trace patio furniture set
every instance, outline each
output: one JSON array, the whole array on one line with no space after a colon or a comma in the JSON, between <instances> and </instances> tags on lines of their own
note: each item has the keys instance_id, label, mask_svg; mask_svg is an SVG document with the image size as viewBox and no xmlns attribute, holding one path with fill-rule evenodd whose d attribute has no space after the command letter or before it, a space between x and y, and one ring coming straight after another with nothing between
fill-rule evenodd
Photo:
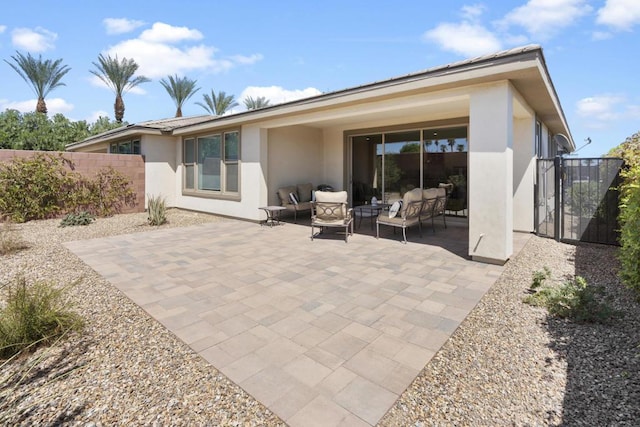
<instances>
[{"instance_id":1,"label":"patio furniture set","mask_svg":"<svg viewBox=\"0 0 640 427\"><path fill-rule=\"evenodd\" d=\"M403 229L403 243L407 243L406 230L410 227L417 225L422 238L422 223L431 219L432 230L435 232L434 218L442 216L445 228L447 227L445 213L447 202L447 192L445 188L414 189L406 192L402 198L391 203L375 203L358 206L354 208L348 208L348 193L344 191L313 191L311 184L300 185L284 187L278 190L281 206L267 206L262 208L267 214L266 224L272 225L279 223L280 212L287 210L294 212L294 222L297 222L297 212L310 210L311 214L311 240L327 228L343 228L346 243L349 235L353 235L356 216L360 217L360 225L364 216L369 217L373 228L373 217L376 217L376 239L380 236L380 225L384 225ZM320 228L320 232L316 235L316 228Z\"/></svg>"}]
</instances>

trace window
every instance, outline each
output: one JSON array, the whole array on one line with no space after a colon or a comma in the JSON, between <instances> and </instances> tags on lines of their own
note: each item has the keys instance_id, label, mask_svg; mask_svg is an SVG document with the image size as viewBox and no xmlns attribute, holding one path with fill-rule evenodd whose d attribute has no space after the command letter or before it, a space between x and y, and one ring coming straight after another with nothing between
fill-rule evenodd
<instances>
[{"instance_id":1,"label":"window","mask_svg":"<svg viewBox=\"0 0 640 427\"><path fill-rule=\"evenodd\" d=\"M121 142L111 143L109 152L113 154L141 154L140 143L138 139L133 141L125 141Z\"/></svg>"},{"instance_id":2,"label":"window","mask_svg":"<svg viewBox=\"0 0 640 427\"><path fill-rule=\"evenodd\" d=\"M183 141L183 167L184 171L183 188L185 192L205 195L224 194L238 195L239 189L239 164L240 140L239 131L231 131L194 138L188 138Z\"/></svg>"}]
</instances>

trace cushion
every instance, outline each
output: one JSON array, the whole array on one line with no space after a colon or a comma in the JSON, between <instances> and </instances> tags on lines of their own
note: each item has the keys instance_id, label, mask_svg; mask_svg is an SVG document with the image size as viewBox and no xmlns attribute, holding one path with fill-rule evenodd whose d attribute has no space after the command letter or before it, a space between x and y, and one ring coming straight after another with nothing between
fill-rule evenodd
<instances>
[{"instance_id":1,"label":"cushion","mask_svg":"<svg viewBox=\"0 0 640 427\"><path fill-rule=\"evenodd\" d=\"M438 188L429 188L423 190L423 199L431 199L437 197L439 193ZM444 188L441 189L444 190Z\"/></svg>"},{"instance_id":2,"label":"cushion","mask_svg":"<svg viewBox=\"0 0 640 427\"><path fill-rule=\"evenodd\" d=\"M287 186L280 188L277 192L281 202L283 206L288 205L286 204L291 204L289 197L289 194L293 192L294 193L298 192L297 191L297 187L295 186Z\"/></svg>"},{"instance_id":3,"label":"cushion","mask_svg":"<svg viewBox=\"0 0 640 427\"><path fill-rule=\"evenodd\" d=\"M311 201L312 198L313 186L310 182L306 184L299 184L297 185L297 189L298 201L301 202L306 202Z\"/></svg>"},{"instance_id":4,"label":"cushion","mask_svg":"<svg viewBox=\"0 0 640 427\"><path fill-rule=\"evenodd\" d=\"M297 205L298 203L298 199L296 194L292 192L290 192L289 195L289 199L291 203Z\"/></svg>"},{"instance_id":5,"label":"cushion","mask_svg":"<svg viewBox=\"0 0 640 427\"><path fill-rule=\"evenodd\" d=\"M423 191L419 188L415 188L406 192L402 198L403 204L401 207L400 214L402 215L407 207L412 202L417 201L421 201L423 198Z\"/></svg>"},{"instance_id":6,"label":"cushion","mask_svg":"<svg viewBox=\"0 0 640 427\"><path fill-rule=\"evenodd\" d=\"M345 191L330 192L324 191L315 191L315 197L317 202L324 202L343 203L347 203L348 199L348 193Z\"/></svg>"},{"instance_id":7,"label":"cushion","mask_svg":"<svg viewBox=\"0 0 640 427\"><path fill-rule=\"evenodd\" d=\"M389 218L395 218L398 213L401 209L402 205L402 201L398 200L399 201L395 201L391 206L388 214Z\"/></svg>"}]
</instances>

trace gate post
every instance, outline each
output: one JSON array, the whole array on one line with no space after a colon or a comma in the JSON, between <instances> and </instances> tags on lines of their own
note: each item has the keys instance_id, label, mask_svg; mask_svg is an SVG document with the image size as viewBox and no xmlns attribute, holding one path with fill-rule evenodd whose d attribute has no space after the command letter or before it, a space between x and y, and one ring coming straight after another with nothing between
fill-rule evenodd
<instances>
[{"instance_id":1,"label":"gate post","mask_svg":"<svg viewBox=\"0 0 640 427\"><path fill-rule=\"evenodd\" d=\"M561 235L561 225L562 213L561 209L562 205L561 183L562 177L562 160L561 156L556 156L554 159L554 208L555 212L554 219L554 235L556 241L560 241L562 236Z\"/></svg>"}]
</instances>

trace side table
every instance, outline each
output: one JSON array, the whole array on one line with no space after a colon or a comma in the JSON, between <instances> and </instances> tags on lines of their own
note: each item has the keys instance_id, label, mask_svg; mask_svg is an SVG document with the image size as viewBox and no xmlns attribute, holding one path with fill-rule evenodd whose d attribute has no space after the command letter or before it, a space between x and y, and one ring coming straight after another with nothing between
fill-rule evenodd
<instances>
[{"instance_id":1,"label":"side table","mask_svg":"<svg viewBox=\"0 0 640 427\"><path fill-rule=\"evenodd\" d=\"M282 206L265 206L258 208L265 211L267 215L267 219L263 222L261 222L261 225L268 225L272 228L274 224L276 225L280 225L280 215L281 211L286 210L286 208Z\"/></svg>"}]
</instances>

